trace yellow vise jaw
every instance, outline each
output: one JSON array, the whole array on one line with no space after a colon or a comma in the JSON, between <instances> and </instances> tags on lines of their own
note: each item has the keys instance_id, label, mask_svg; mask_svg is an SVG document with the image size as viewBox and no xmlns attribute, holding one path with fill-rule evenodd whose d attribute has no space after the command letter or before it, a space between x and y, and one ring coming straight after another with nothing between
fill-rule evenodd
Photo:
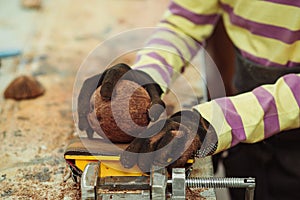
<instances>
[{"instance_id":1,"label":"yellow vise jaw","mask_svg":"<svg viewBox=\"0 0 300 200\"><path fill-rule=\"evenodd\" d=\"M100 162L99 177L114 176L139 176L144 175L137 166L132 167L134 168L128 169L124 168L119 161L121 152L129 145L127 144L113 144L100 139L90 139L82 138L80 139L76 139L72 141L68 146L65 152L64 157L66 161L70 166L72 170L75 174L80 176L83 171L88 163L93 162Z\"/></svg>"},{"instance_id":2,"label":"yellow vise jaw","mask_svg":"<svg viewBox=\"0 0 300 200\"><path fill-rule=\"evenodd\" d=\"M127 169L122 166L120 162L120 155L123 150L129 145L127 144L113 144L100 139L92 139L82 138L73 140L68 146L65 152L64 157L66 161L70 167L74 175L80 176L84 170L87 164L91 162L100 162L99 177L118 176L141 176L146 175L136 166L132 167L134 168ZM195 160L191 159L187 163L192 164Z\"/></svg>"},{"instance_id":3,"label":"yellow vise jaw","mask_svg":"<svg viewBox=\"0 0 300 200\"><path fill-rule=\"evenodd\" d=\"M84 169L88 163L92 162L96 162L100 161L100 164L99 177L116 176L140 176L144 174L139 170L140 169L136 166L130 169L127 169L122 166L119 161L120 157L118 156L100 156L86 155L82 156L78 155L65 155L65 159L69 161L72 160L77 168L81 171L83 172Z\"/></svg>"}]
</instances>

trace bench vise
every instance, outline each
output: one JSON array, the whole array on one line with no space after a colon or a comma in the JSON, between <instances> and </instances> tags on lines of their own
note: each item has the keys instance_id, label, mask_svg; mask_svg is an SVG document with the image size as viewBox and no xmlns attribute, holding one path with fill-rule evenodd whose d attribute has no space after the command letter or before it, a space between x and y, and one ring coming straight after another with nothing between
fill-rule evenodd
<instances>
[{"instance_id":1,"label":"bench vise","mask_svg":"<svg viewBox=\"0 0 300 200\"><path fill-rule=\"evenodd\" d=\"M81 194L83 200L92 200L96 199L105 200L183 200L187 199L187 191L191 188L198 188L204 191L210 188L246 188L245 197L246 200L254 200L255 178L228 178L206 177L190 177L189 169L183 168L173 168L172 173L168 173L166 169L154 165L150 173L142 173L137 166L131 169L127 169L123 168L119 161L120 150L127 148L125 144L119 144L117 148L100 140L81 139L72 142L68 147L65 153L65 159L71 169L74 180L80 182ZM192 165L194 160L191 160L186 165Z\"/></svg>"}]
</instances>

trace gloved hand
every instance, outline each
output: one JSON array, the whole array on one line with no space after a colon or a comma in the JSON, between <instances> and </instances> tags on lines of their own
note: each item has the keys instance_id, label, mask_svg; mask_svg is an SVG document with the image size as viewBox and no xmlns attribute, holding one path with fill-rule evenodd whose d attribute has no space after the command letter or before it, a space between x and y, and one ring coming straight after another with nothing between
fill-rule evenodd
<instances>
[{"instance_id":1,"label":"gloved hand","mask_svg":"<svg viewBox=\"0 0 300 200\"><path fill-rule=\"evenodd\" d=\"M206 135L209 124L197 111L191 111L187 110L176 113L166 120L161 120L155 123L145 131L139 135L139 138L134 139L121 156L121 164L126 168L130 168L137 164L142 171L147 172L151 170L152 165L163 167L168 167L168 169L175 167L183 167L186 163L188 159L192 158L200 147Z\"/></svg>"},{"instance_id":2,"label":"gloved hand","mask_svg":"<svg viewBox=\"0 0 300 200\"><path fill-rule=\"evenodd\" d=\"M79 129L86 132L89 138L93 138L93 130L90 126L87 117L90 110L90 99L95 90L101 85L102 85L100 92L101 96L106 100L110 100L112 95L113 90L117 82L122 79L133 81L144 87L149 94L151 100L151 104L150 108L148 112L149 119L152 121L156 121L164 110L165 106L164 102L162 101L160 97L163 92L158 84L154 82L152 78L147 74L141 71L137 70L132 70L128 65L124 64L118 64L106 70L101 74L96 75L85 80L83 85L80 91L78 99L78 108L77 108L79 119Z\"/></svg>"}]
</instances>

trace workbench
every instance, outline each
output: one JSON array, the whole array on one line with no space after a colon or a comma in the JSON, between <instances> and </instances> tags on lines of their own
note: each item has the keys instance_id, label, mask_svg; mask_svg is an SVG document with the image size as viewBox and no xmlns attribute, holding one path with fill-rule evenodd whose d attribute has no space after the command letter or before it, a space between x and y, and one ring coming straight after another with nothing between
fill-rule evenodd
<instances>
[{"instance_id":1,"label":"workbench","mask_svg":"<svg viewBox=\"0 0 300 200\"><path fill-rule=\"evenodd\" d=\"M63 157L64 151L70 140L78 136L73 120L72 98L73 92L73 86L77 71L86 57L98 44L111 36L127 30L142 27L154 26L159 19L169 0L119 0L104 1L92 0L88 2L76 0L45 0L40 10L23 9L20 5L20 0L0 1L0 23L1 27L0 38L0 49L12 48L16 47L22 49L22 54L16 57L3 59L0 71L0 138L1 142L0 149L1 162L0 167L0 199L7 199L21 198L28 199L80 199L78 187L71 179L67 179L69 172ZM35 76L47 90L44 95L32 100L17 101L4 99L2 95L6 87L13 79L22 74L29 74ZM200 161L201 170L196 172L202 176L212 176L212 165L209 157ZM211 189L205 193L209 199L214 199L215 195ZM95 65L101 65L101 58L93 61Z\"/></svg>"}]
</instances>

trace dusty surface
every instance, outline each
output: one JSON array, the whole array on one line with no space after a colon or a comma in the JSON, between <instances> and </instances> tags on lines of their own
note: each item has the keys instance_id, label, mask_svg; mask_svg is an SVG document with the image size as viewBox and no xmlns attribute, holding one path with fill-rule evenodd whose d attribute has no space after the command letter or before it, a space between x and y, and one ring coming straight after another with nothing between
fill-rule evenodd
<instances>
[{"instance_id":1,"label":"dusty surface","mask_svg":"<svg viewBox=\"0 0 300 200\"><path fill-rule=\"evenodd\" d=\"M0 1L0 49L19 48L24 52L19 57L2 60L0 71L0 152L1 159L0 166L0 199L78 199L80 195L77 185L70 179L64 180L68 173L63 156L64 151L69 141L77 135L72 116L72 92L77 70L90 51L107 38L123 31L140 27L153 26L158 20L167 4L168 0L114 0L106 1L92 0L88 2L81 0L44 0L40 9L36 10L24 9L19 0ZM4 100L2 93L11 80L22 74L34 75L41 83L45 89L45 94L35 99L22 101ZM95 65L101 65L101 57L93 61Z\"/></svg>"},{"instance_id":2,"label":"dusty surface","mask_svg":"<svg viewBox=\"0 0 300 200\"><path fill-rule=\"evenodd\" d=\"M88 2L76 0L52 1L42 1L42 8L38 10L23 9L21 1L0 1L0 49L4 50L12 48L18 48L23 50L23 55L15 58L2 60L2 65L0 69L0 151L1 160L0 165L0 199L79 199L78 187L70 178L66 182L62 181L66 175L67 170L63 156L68 141L76 135L72 114L72 92L77 70L89 52L105 39L122 31L143 26L154 26L166 5L160 1L147 0L99 1L93 0ZM34 75L46 89L45 95L32 100L16 101L3 99L3 92L10 81L21 74L29 74ZM153 15L153 11L158 15Z\"/></svg>"}]
</instances>

